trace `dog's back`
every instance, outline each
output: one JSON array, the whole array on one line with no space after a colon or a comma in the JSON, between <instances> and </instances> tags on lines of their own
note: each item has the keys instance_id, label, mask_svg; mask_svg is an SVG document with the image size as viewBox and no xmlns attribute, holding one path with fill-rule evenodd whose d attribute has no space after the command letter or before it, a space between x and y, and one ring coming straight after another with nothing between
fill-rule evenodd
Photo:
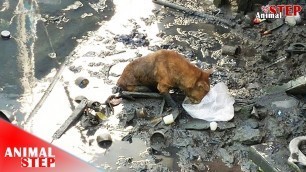
<instances>
[{"instance_id":1,"label":"dog's back","mask_svg":"<svg viewBox=\"0 0 306 172\"><path fill-rule=\"evenodd\" d=\"M202 99L206 94L209 90L209 76L210 74L196 67L192 64L182 55L174 51L168 50L160 50L137 59L127 65L118 81L117 80L117 84L122 90L133 91L138 91L139 86L153 87L157 88L159 92L164 93L169 92L169 89L174 88L178 88L185 92L187 96L197 100Z\"/></svg>"}]
</instances>

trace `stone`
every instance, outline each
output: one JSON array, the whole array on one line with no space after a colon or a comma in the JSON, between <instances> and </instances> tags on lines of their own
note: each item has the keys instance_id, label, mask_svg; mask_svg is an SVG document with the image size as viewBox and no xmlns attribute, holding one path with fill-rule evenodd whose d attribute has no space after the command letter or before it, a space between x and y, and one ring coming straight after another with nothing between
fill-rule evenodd
<instances>
[{"instance_id":1,"label":"stone","mask_svg":"<svg viewBox=\"0 0 306 172\"><path fill-rule=\"evenodd\" d=\"M282 85L279 85L265 88L264 91L269 94L272 94L282 92L286 92L292 94L306 94L306 76L302 76L294 80L292 80Z\"/></svg>"},{"instance_id":2,"label":"stone","mask_svg":"<svg viewBox=\"0 0 306 172\"><path fill-rule=\"evenodd\" d=\"M264 171L271 172L282 172L284 171L289 172L293 172L294 170L288 165L287 160L290 154L288 148L287 150L287 145L281 145L278 143L274 142L270 142L268 143L264 143L256 145L251 146L249 152L249 159L251 160Z\"/></svg>"},{"instance_id":3,"label":"stone","mask_svg":"<svg viewBox=\"0 0 306 172\"><path fill-rule=\"evenodd\" d=\"M260 107L256 108L256 109L259 119L263 119L267 117L268 115L269 117L269 113L267 109L263 107Z\"/></svg>"},{"instance_id":4,"label":"stone","mask_svg":"<svg viewBox=\"0 0 306 172\"><path fill-rule=\"evenodd\" d=\"M185 123L180 126L184 129L188 129L187 130L189 129L196 130L202 130L209 129L210 127L210 122L204 121L206 120L196 119L191 119L186 123Z\"/></svg>"},{"instance_id":5,"label":"stone","mask_svg":"<svg viewBox=\"0 0 306 172\"><path fill-rule=\"evenodd\" d=\"M218 121L218 130L223 131L224 130L231 129L236 127L235 123L231 122L224 122L220 121L219 123Z\"/></svg>"},{"instance_id":6,"label":"stone","mask_svg":"<svg viewBox=\"0 0 306 172\"><path fill-rule=\"evenodd\" d=\"M111 67L109 73L110 77L111 76L117 77L121 75L124 69L129 63L130 62L120 62L122 63L118 63Z\"/></svg>"},{"instance_id":7,"label":"stone","mask_svg":"<svg viewBox=\"0 0 306 172\"><path fill-rule=\"evenodd\" d=\"M237 113L240 118L243 119L247 119L251 117L251 112L253 108L252 106L244 106L242 107L241 107L240 111Z\"/></svg>"},{"instance_id":8,"label":"stone","mask_svg":"<svg viewBox=\"0 0 306 172\"><path fill-rule=\"evenodd\" d=\"M255 116L257 118L259 118L258 112L255 106L254 105L251 113L251 114Z\"/></svg>"},{"instance_id":9,"label":"stone","mask_svg":"<svg viewBox=\"0 0 306 172\"><path fill-rule=\"evenodd\" d=\"M295 107L297 106L299 102L294 98L289 98L289 99L281 101L276 101L272 102L272 107L273 105L277 108L282 108L286 109L290 108Z\"/></svg>"},{"instance_id":10,"label":"stone","mask_svg":"<svg viewBox=\"0 0 306 172\"><path fill-rule=\"evenodd\" d=\"M247 89L256 89L260 87L259 83L255 82L256 83L249 83Z\"/></svg>"},{"instance_id":11,"label":"stone","mask_svg":"<svg viewBox=\"0 0 306 172\"><path fill-rule=\"evenodd\" d=\"M244 162L246 163L242 162L241 165L241 170L243 171L254 172L258 172L258 166L254 163L251 161L247 161L249 162Z\"/></svg>"},{"instance_id":12,"label":"stone","mask_svg":"<svg viewBox=\"0 0 306 172\"><path fill-rule=\"evenodd\" d=\"M251 145L260 143L263 137L263 136L260 130L258 129L254 129L249 126L246 125L239 128L235 131L235 136L234 134L233 140L236 141L241 142L243 144L247 145Z\"/></svg>"},{"instance_id":13,"label":"stone","mask_svg":"<svg viewBox=\"0 0 306 172\"><path fill-rule=\"evenodd\" d=\"M277 121L276 119L271 117L272 118L267 118L266 124L266 128L269 132L271 135L271 137L280 137L287 138L289 130L287 130L285 125L281 122Z\"/></svg>"},{"instance_id":14,"label":"stone","mask_svg":"<svg viewBox=\"0 0 306 172\"><path fill-rule=\"evenodd\" d=\"M221 147L218 151L218 154L219 156L222 160L227 166L231 166L233 164L234 160L234 156L229 153L226 149L222 148Z\"/></svg>"},{"instance_id":15,"label":"stone","mask_svg":"<svg viewBox=\"0 0 306 172\"><path fill-rule=\"evenodd\" d=\"M288 87L286 91L287 92L291 94L306 94L306 76L301 76L303 77L300 77L295 80L290 81L287 83Z\"/></svg>"},{"instance_id":16,"label":"stone","mask_svg":"<svg viewBox=\"0 0 306 172\"><path fill-rule=\"evenodd\" d=\"M248 119L249 120L245 121L246 125L250 126L252 129L257 129L259 127L259 123L254 119L250 119L252 118Z\"/></svg>"}]
</instances>

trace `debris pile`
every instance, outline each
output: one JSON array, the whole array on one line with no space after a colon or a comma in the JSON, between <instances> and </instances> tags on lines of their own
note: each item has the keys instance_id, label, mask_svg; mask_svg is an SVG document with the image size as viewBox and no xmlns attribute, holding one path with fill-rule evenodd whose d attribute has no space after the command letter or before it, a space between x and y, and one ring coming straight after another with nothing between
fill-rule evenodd
<instances>
[{"instance_id":1,"label":"debris pile","mask_svg":"<svg viewBox=\"0 0 306 172\"><path fill-rule=\"evenodd\" d=\"M146 55L140 53L139 48L146 48L152 51L160 49L172 49L184 54L192 63L203 69L207 69L213 66L215 70L211 77L213 87L222 81L229 88L229 94L235 99L234 108L234 116L228 121L207 121L193 118L180 106L181 114L175 120L170 116L171 108L167 106L161 97L152 95L144 98L142 94L125 97L119 106L113 107L114 114L105 116L98 114L92 115L101 118L96 128L95 118L91 118L88 114L83 116L82 129L84 137L93 136L97 128L104 128L113 133L121 130L121 143L130 148L140 140L145 142L148 148L140 154L143 159L139 160L129 156L121 156L111 167L106 164L101 164L99 157L106 158L105 154L94 157L93 162L107 169L125 168L141 171L206 171L215 165L225 170L232 169L236 171L255 172L261 169L266 170L275 169L268 167L281 165L285 169L290 169L287 161L290 156L288 145L293 138L306 135L305 127L305 88L306 60L305 56L306 20L301 12L301 22L294 25L283 18L278 19L254 20L258 10L237 12L241 4L230 4L230 10L222 6L218 9L212 6L207 7L203 2L191 1L172 0L172 2L190 9L199 11L221 19L230 23L235 23L235 27L225 28L198 15L191 13L185 13L165 7L159 7L153 11L153 16L138 21L130 20L131 34L111 34L100 40L97 35L95 41L103 43L107 49L97 53L87 52L86 58L93 57L105 60L104 62L92 62L85 66L69 66L69 70L77 74L81 71L87 71L91 77L103 80L106 87L113 86L123 68L131 60L123 56L115 60L110 59L114 54L123 52L121 48L137 50L130 58ZM157 36L162 41L152 41L147 32L138 22L142 22L147 26L156 24L161 32ZM171 90L171 95L181 106L186 96L178 90ZM113 136L104 137L100 135L97 142L115 140ZM266 157L270 158L265 169L259 162ZM108 118L117 118L118 125L111 125ZM104 150L116 149L115 142ZM89 130L94 130L84 135L84 130ZM85 121L91 121L91 125L86 125ZM268 146L270 152L264 152ZM291 163L296 160L291 156ZM261 154L268 156L256 156Z\"/></svg>"}]
</instances>

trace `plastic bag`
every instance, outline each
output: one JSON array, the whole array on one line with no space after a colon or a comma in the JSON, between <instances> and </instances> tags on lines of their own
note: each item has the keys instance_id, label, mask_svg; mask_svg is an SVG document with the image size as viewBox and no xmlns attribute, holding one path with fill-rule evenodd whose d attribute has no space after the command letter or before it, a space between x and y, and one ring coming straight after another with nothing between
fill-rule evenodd
<instances>
[{"instance_id":1,"label":"plastic bag","mask_svg":"<svg viewBox=\"0 0 306 172\"><path fill-rule=\"evenodd\" d=\"M201 101L199 104L191 104L188 98L186 97L182 105L188 114L194 118L202 119L208 121L227 121L231 120L234 116L234 109L233 105L235 101L233 97L228 93L228 89L226 85L223 82L216 84Z\"/></svg>"}]
</instances>

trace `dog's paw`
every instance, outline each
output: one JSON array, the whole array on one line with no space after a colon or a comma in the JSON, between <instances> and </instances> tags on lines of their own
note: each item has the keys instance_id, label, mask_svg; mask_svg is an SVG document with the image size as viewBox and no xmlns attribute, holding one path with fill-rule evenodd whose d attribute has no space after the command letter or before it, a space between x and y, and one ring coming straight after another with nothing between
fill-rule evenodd
<instances>
[{"instance_id":1,"label":"dog's paw","mask_svg":"<svg viewBox=\"0 0 306 172\"><path fill-rule=\"evenodd\" d=\"M115 85L112 89L112 94L115 94L122 91L122 89L120 87L116 86Z\"/></svg>"}]
</instances>

